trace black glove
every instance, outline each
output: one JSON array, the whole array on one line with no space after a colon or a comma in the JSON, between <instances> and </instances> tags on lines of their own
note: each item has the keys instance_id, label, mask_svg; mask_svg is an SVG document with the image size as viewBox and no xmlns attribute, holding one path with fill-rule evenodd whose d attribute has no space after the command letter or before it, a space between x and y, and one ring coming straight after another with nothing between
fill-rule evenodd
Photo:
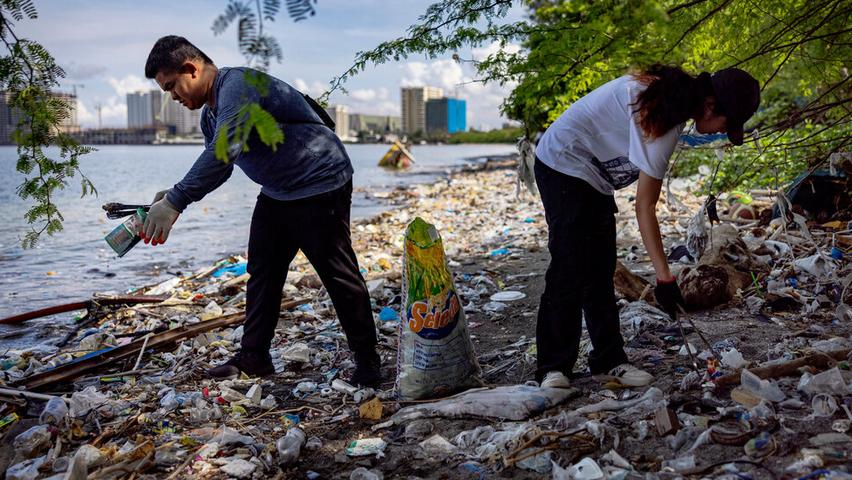
<instances>
[{"instance_id":1,"label":"black glove","mask_svg":"<svg viewBox=\"0 0 852 480\"><path fill-rule=\"evenodd\" d=\"M680 289L675 278L667 282L663 282L658 279L654 292L657 303L672 319L675 319L681 308L685 308L685 302Z\"/></svg>"}]
</instances>

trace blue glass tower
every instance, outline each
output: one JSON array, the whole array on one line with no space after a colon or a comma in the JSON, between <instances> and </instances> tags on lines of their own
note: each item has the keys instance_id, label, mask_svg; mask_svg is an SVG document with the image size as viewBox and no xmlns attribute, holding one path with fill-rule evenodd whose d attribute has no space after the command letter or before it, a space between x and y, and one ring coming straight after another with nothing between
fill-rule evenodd
<instances>
[{"instance_id":1,"label":"blue glass tower","mask_svg":"<svg viewBox=\"0 0 852 480\"><path fill-rule=\"evenodd\" d=\"M426 106L426 120L427 132L430 134L450 134L458 132L462 132L466 130L466 101L461 99L452 98L428 99Z\"/></svg>"}]
</instances>

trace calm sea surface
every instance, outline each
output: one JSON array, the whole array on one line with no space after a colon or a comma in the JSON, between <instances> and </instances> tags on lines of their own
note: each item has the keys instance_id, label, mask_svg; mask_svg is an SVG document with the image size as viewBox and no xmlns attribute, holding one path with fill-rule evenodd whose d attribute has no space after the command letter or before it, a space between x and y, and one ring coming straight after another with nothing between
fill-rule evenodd
<instances>
[{"instance_id":1,"label":"calm sea surface","mask_svg":"<svg viewBox=\"0 0 852 480\"><path fill-rule=\"evenodd\" d=\"M64 218L64 231L52 237L44 235L36 249L23 250L20 239L29 229L23 215L31 204L19 198L15 192L24 177L14 169L17 157L15 147L2 146L0 150L0 312L0 318L31 310L90 298L93 293L119 293L168 278L171 273L193 271L230 254L243 254L246 248L252 210L260 187L247 178L238 167L227 182L200 202L192 205L181 215L165 245L154 247L140 243L123 258L118 259L102 238L121 221L107 219L101 205L107 202L148 204L157 191L168 188L181 179L200 151L201 146L100 146L97 151L82 157L81 168L97 187L98 195L80 198L79 178L73 178L68 188L57 195L56 201ZM355 169L354 187L369 190L381 190L401 184L432 182L444 169L491 156L512 153L516 149L510 145L415 146L413 150L417 163L408 173L387 172L375 166L388 145L346 145ZM379 212L383 207L365 198L364 193L356 193L352 210L353 217L365 217ZM66 321L70 313L31 323ZM0 325L0 344L4 343L1 334L9 329Z\"/></svg>"}]
</instances>

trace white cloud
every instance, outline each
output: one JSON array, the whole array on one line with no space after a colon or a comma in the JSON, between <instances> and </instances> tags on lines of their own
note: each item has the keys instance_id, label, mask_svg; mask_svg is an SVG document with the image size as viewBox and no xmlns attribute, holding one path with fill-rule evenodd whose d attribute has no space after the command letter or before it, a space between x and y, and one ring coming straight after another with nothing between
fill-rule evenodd
<instances>
[{"instance_id":1,"label":"white cloud","mask_svg":"<svg viewBox=\"0 0 852 480\"><path fill-rule=\"evenodd\" d=\"M385 87L378 88L365 88L343 91L338 90L329 98L329 105L345 105L351 113L400 116L399 94L394 95ZM315 80L310 83L302 78L295 78L291 84L300 91L316 98L327 91L328 85Z\"/></svg>"},{"instance_id":2,"label":"white cloud","mask_svg":"<svg viewBox=\"0 0 852 480\"><path fill-rule=\"evenodd\" d=\"M315 80L309 84L304 79L300 78L296 78L292 83L295 88L301 92L315 98L320 96L328 89L326 84Z\"/></svg>"},{"instance_id":3,"label":"white cloud","mask_svg":"<svg viewBox=\"0 0 852 480\"><path fill-rule=\"evenodd\" d=\"M413 86L422 86L427 85L440 87L446 90L452 90L464 81L469 81L470 79L464 76L461 65L453 60L446 59L429 62L409 62L402 65L403 76L400 83L402 87Z\"/></svg>"},{"instance_id":4,"label":"white cloud","mask_svg":"<svg viewBox=\"0 0 852 480\"><path fill-rule=\"evenodd\" d=\"M145 79L135 75L129 74L120 79L113 77L108 77L107 81L114 90L118 96L124 97L127 93L131 93L141 91L146 91L157 87L151 80Z\"/></svg>"},{"instance_id":5,"label":"white cloud","mask_svg":"<svg viewBox=\"0 0 852 480\"><path fill-rule=\"evenodd\" d=\"M124 97L111 97L106 102L101 103L101 111L102 125L105 127L127 127L127 107Z\"/></svg>"},{"instance_id":6,"label":"white cloud","mask_svg":"<svg viewBox=\"0 0 852 480\"><path fill-rule=\"evenodd\" d=\"M100 125L104 128L112 127L117 128L124 128L127 124L127 109L125 98L116 95L110 97L105 101L96 101L88 106L78 99L77 105L77 114L79 124L84 128L97 128L99 124L98 117L98 108L100 105Z\"/></svg>"},{"instance_id":7,"label":"white cloud","mask_svg":"<svg viewBox=\"0 0 852 480\"><path fill-rule=\"evenodd\" d=\"M84 80L99 76L107 70L105 66L92 64L79 64L73 61L63 67L66 73L66 78L76 80Z\"/></svg>"},{"instance_id":8,"label":"white cloud","mask_svg":"<svg viewBox=\"0 0 852 480\"><path fill-rule=\"evenodd\" d=\"M398 98L392 98L390 91L386 88L383 87L375 89L371 88L363 89L358 89L350 91L345 95L337 95L333 96L333 100L338 103L347 105L351 113L359 113L381 115L391 115L396 116L400 115L400 107Z\"/></svg>"},{"instance_id":9,"label":"white cloud","mask_svg":"<svg viewBox=\"0 0 852 480\"><path fill-rule=\"evenodd\" d=\"M78 99L77 102L77 114L78 122L82 125L88 127L93 125L97 126L97 118L96 114L91 111L85 106L84 102Z\"/></svg>"},{"instance_id":10,"label":"white cloud","mask_svg":"<svg viewBox=\"0 0 852 480\"><path fill-rule=\"evenodd\" d=\"M479 47L471 49L472 59L477 61L481 61L485 59L489 56L497 53L501 51L512 54L519 52L522 48L516 44L508 44L504 47L501 48L500 42L496 41L484 47Z\"/></svg>"},{"instance_id":11,"label":"white cloud","mask_svg":"<svg viewBox=\"0 0 852 480\"><path fill-rule=\"evenodd\" d=\"M128 74L121 78L107 77L106 81L114 93L105 99L96 97L87 104L78 99L77 111L78 121L83 128L97 128L99 124L98 115L98 109L100 105L100 125L105 128L110 127L124 128L127 124L127 114L126 95L133 92L150 90L159 88L154 82L136 75Z\"/></svg>"},{"instance_id":12,"label":"white cloud","mask_svg":"<svg viewBox=\"0 0 852 480\"><path fill-rule=\"evenodd\" d=\"M356 101L362 102L375 101L379 96L379 92L375 89L358 89L349 92L349 97Z\"/></svg>"}]
</instances>

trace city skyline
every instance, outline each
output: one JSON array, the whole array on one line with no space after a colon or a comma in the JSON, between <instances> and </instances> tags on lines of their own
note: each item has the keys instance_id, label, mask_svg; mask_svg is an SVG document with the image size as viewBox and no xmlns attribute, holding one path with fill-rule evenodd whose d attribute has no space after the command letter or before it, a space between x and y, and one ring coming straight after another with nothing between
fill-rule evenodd
<instances>
[{"instance_id":1,"label":"city skyline","mask_svg":"<svg viewBox=\"0 0 852 480\"><path fill-rule=\"evenodd\" d=\"M98 126L97 105L101 105L102 127L125 127L127 114L126 93L158 87L142 75L145 58L156 39L165 34L183 34L206 52L219 66L238 66L246 62L238 53L235 30L216 37L210 29L213 20L226 6L198 0L177 3L154 0L143 5L124 2L69 0L47 0L35 2L40 18L19 22L16 27L22 36L42 43L68 74L59 87L66 92L78 91L78 114L81 126L89 128ZM317 15L300 22L293 22L283 13L267 27L284 48L284 63L272 63L269 72L307 94L318 96L328 88L328 82L349 67L358 51L369 50L382 42L404 34L431 2L417 1L384 2L368 0L357 5L337 0L327 0L317 5ZM499 114L499 107L512 85L501 86L474 82L476 74L470 60L482 58L498 49L495 44L456 52L464 61L453 61L452 52L435 59L413 57L405 61L369 68L344 84L349 93L334 92L329 104L345 104L354 112L378 115L402 115L397 94L400 87L436 85L448 92L468 99L468 126L481 129L498 128L507 120ZM521 17L523 11L518 7L509 14L513 18ZM517 46L509 45L506 50L517 51ZM372 14L379 8L383 15Z\"/></svg>"},{"instance_id":2,"label":"city skyline","mask_svg":"<svg viewBox=\"0 0 852 480\"><path fill-rule=\"evenodd\" d=\"M445 135L465 131L467 126L466 111L466 100L445 96L442 88L430 86L421 87L401 87L400 92L400 104L402 115L378 115L351 111L346 104L327 105L326 110L335 124L335 132L342 140L354 140L362 133L399 133L417 136ZM167 127L173 135L201 135L199 126L201 110L190 110L175 102L171 96L158 89L148 89L126 93L127 114L126 129ZM359 118L374 117L371 123L363 121ZM72 113L76 119L76 109L72 109ZM398 125L390 125L398 120Z\"/></svg>"}]
</instances>

